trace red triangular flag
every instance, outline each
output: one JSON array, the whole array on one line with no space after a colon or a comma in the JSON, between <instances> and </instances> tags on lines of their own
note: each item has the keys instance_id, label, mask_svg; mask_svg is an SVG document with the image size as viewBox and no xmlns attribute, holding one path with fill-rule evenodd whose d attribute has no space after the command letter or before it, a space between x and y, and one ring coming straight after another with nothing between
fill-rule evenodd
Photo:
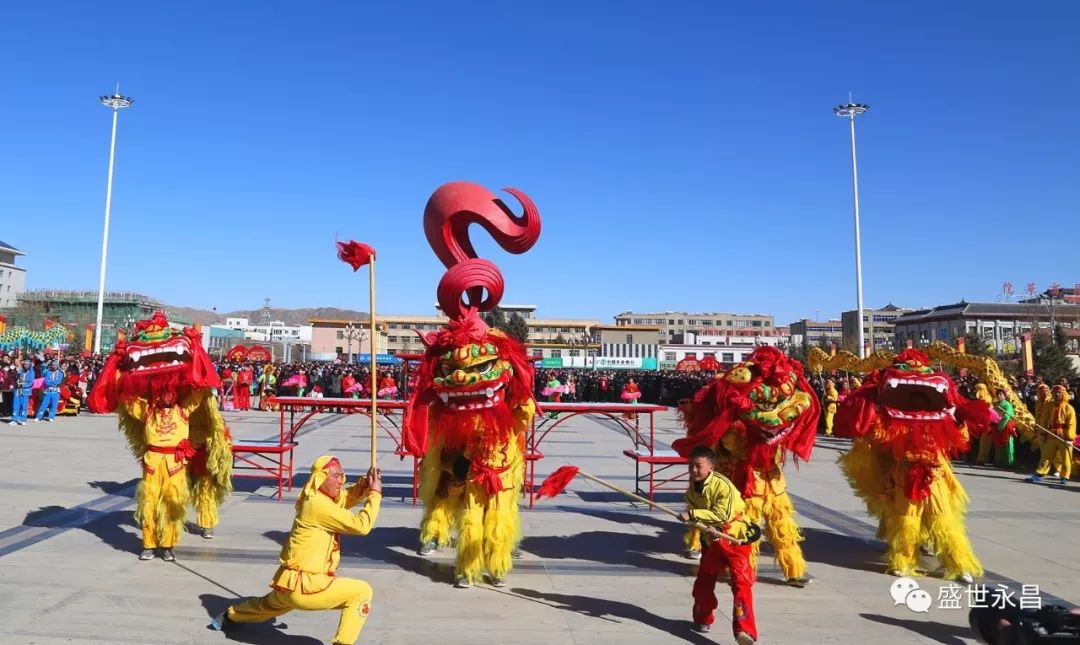
<instances>
[{"instance_id":1,"label":"red triangular flag","mask_svg":"<svg viewBox=\"0 0 1080 645\"><path fill-rule=\"evenodd\" d=\"M580 471L577 466L568 465L559 468L546 478L537 490L537 497L554 497L563 492Z\"/></svg>"},{"instance_id":2,"label":"red triangular flag","mask_svg":"<svg viewBox=\"0 0 1080 645\"><path fill-rule=\"evenodd\" d=\"M363 266L369 264L371 260L375 257L375 250L370 246L353 240L348 242L337 242L338 254L339 259L348 264L356 271Z\"/></svg>"}]
</instances>

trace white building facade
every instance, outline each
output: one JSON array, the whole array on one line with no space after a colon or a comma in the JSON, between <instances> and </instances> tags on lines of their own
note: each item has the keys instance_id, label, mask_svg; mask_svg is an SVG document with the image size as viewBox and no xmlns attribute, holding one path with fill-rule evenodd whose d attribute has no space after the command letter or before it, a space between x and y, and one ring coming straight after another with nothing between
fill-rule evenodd
<instances>
[{"instance_id":1,"label":"white building facade","mask_svg":"<svg viewBox=\"0 0 1080 645\"><path fill-rule=\"evenodd\" d=\"M272 321L262 324L252 324L248 318L231 317L226 319L224 327L237 331L243 332L245 339L260 342L276 342L288 344L312 343L312 325L288 325L281 321Z\"/></svg>"},{"instance_id":2,"label":"white building facade","mask_svg":"<svg viewBox=\"0 0 1080 645\"><path fill-rule=\"evenodd\" d=\"M659 347L659 357L658 368L662 370L674 370L678 362L688 357L692 357L700 360L710 356L720 363L725 369L745 360L758 346L767 345L781 348L788 337L778 335L736 335L721 333L698 333L688 332L675 335L675 342L664 344Z\"/></svg>"},{"instance_id":3,"label":"white building facade","mask_svg":"<svg viewBox=\"0 0 1080 645\"><path fill-rule=\"evenodd\" d=\"M24 252L0 240L0 308L17 306L17 296L25 291L26 277L26 268L15 266L15 259L19 256L25 256Z\"/></svg>"}]
</instances>

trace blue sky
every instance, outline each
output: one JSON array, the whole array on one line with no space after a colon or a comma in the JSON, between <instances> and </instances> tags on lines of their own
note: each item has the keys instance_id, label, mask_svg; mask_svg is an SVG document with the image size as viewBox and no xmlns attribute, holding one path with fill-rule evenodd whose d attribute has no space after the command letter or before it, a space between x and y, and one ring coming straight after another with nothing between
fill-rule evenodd
<instances>
[{"instance_id":1,"label":"blue sky","mask_svg":"<svg viewBox=\"0 0 1080 645\"><path fill-rule=\"evenodd\" d=\"M0 77L8 93L0 123L0 238L28 252L29 288L96 289L106 180L110 114L96 101L117 83L137 101L120 119L107 288L144 292L173 304L227 310L259 307L266 296L278 307L337 306L366 309L366 280L334 258L334 239L359 239L379 249L379 309L388 313L430 313L442 268L422 236L422 211L429 194L446 180L473 180L495 190L512 185L532 195L544 218L541 240L526 256L508 256L477 230L477 250L503 267L507 303L536 303L544 316L609 318L623 309L768 312L785 322L855 307L848 125L830 112L849 95L873 107L858 123L866 304L918 306L996 298L1005 279L1017 285L1080 282L1076 245L1080 80L1080 5L1069 2L590 2L126 2L8 3L0 14Z\"/></svg>"}]
</instances>

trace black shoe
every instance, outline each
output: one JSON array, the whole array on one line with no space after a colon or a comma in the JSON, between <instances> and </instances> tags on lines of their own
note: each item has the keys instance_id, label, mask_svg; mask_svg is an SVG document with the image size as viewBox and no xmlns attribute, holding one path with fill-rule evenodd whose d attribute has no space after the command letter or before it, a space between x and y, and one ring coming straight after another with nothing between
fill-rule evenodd
<instances>
[{"instance_id":1,"label":"black shoe","mask_svg":"<svg viewBox=\"0 0 1080 645\"><path fill-rule=\"evenodd\" d=\"M201 534L202 538L209 540L215 538L214 529L208 527L202 529Z\"/></svg>"},{"instance_id":2,"label":"black shoe","mask_svg":"<svg viewBox=\"0 0 1080 645\"><path fill-rule=\"evenodd\" d=\"M711 630L711 625L700 623L694 623L691 628L694 631L700 633L709 633Z\"/></svg>"},{"instance_id":3,"label":"black shoe","mask_svg":"<svg viewBox=\"0 0 1080 645\"><path fill-rule=\"evenodd\" d=\"M171 548L164 548L161 553L161 557L163 561L170 562L176 561L175 554Z\"/></svg>"},{"instance_id":4,"label":"black shoe","mask_svg":"<svg viewBox=\"0 0 1080 645\"><path fill-rule=\"evenodd\" d=\"M801 577L796 577L788 578L785 582L787 585L798 588L802 588L806 587L810 583L812 579L807 576L803 576Z\"/></svg>"}]
</instances>

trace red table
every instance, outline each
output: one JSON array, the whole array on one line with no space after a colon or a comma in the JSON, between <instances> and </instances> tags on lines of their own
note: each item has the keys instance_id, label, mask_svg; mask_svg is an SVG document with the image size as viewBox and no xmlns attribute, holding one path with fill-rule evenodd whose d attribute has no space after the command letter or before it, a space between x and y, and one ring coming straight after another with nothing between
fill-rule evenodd
<instances>
[{"instance_id":1,"label":"red table","mask_svg":"<svg viewBox=\"0 0 1080 645\"><path fill-rule=\"evenodd\" d=\"M652 500L655 465L664 463L655 461L655 413L668 410L666 406L650 404L606 403L550 403L538 402L538 410L528 437L526 455L527 469L524 490L529 496L529 508L533 506L535 499L535 464L544 457L539 448L550 432L569 419L583 415L601 416L615 421L633 442L633 449L623 451L627 455L641 455L635 459L638 489L645 478L640 471L640 464L644 463L648 465L649 496ZM648 415L648 436L641 431L641 415ZM548 413L560 413L557 418L547 417ZM664 464L658 472L672 466ZM626 414L632 414L632 418L625 418Z\"/></svg>"},{"instance_id":2,"label":"red table","mask_svg":"<svg viewBox=\"0 0 1080 645\"><path fill-rule=\"evenodd\" d=\"M340 409L353 413L370 414L371 401L367 399L292 397L271 397L268 402L279 407L279 436L277 441L235 440L233 447L235 477L268 478L276 480L278 486L277 499L281 499L285 489L291 491L294 471L294 449L298 445L297 436L304 424L318 413ZM407 402L395 400L377 400L378 413L377 424L394 442L396 455L402 458L408 455L403 451L401 434ZM414 502L416 497L416 473L419 463L414 458Z\"/></svg>"}]
</instances>

